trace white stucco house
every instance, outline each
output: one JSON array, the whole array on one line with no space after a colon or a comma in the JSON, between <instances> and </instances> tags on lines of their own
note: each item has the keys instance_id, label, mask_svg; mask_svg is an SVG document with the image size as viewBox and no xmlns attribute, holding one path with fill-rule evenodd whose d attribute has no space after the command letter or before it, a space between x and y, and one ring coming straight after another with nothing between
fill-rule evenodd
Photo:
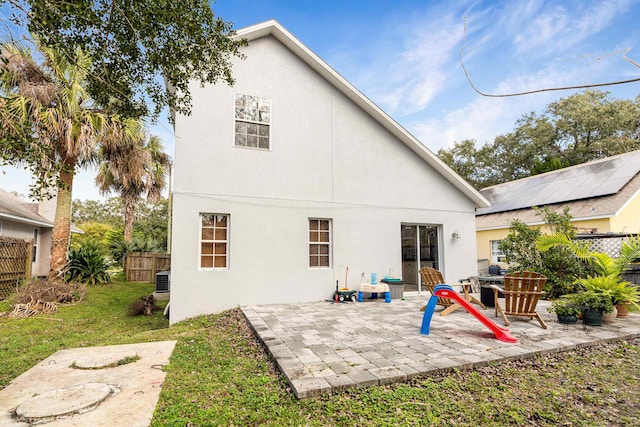
<instances>
[{"instance_id":1,"label":"white stucco house","mask_svg":"<svg viewBox=\"0 0 640 427\"><path fill-rule=\"evenodd\" d=\"M170 323L200 314L216 312L241 305L312 301L330 299L337 282L356 290L363 274L368 282L370 274L402 276L406 284L405 292L421 292L418 270L422 266L435 266L452 282L476 274L475 208L489 206L489 202L441 161L431 151L274 20L240 30L237 34L250 42L243 50L246 60L234 60L235 86L192 84L193 105L191 116L175 116L176 145L174 162L171 299Z\"/></svg>"}]
</instances>

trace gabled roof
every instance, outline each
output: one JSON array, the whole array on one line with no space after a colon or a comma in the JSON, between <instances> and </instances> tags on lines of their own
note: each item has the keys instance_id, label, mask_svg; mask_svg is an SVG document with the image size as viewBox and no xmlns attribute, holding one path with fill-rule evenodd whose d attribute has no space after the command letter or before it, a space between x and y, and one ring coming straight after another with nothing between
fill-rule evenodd
<instances>
[{"instance_id":1,"label":"gabled roof","mask_svg":"<svg viewBox=\"0 0 640 427\"><path fill-rule=\"evenodd\" d=\"M53 224L51 221L37 213L37 209L33 209L34 204L26 202L17 197L12 194L0 189L0 219L5 219L17 222L29 224L41 227L52 228Z\"/></svg>"},{"instance_id":2,"label":"gabled roof","mask_svg":"<svg viewBox=\"0 0 640 427\"><path fill-rule=\"evenodd\" d=\"M486 188L480 191L492 202L492 207L477 210L476 223L477 229L486 229L508 227L513 219L518 219L528 224L542 223L542 218L530 207L535 206L548 206L552 211L560 212L565 206L569 207L572 217L577 220L593 219L615 217L640 190L640 150L619 155Z\"/></svg>"},{"instance_id":3,"label":"gabled roof","mask_svg":"<svg viewBox=\"0 0 640 427\"><path fill-rule=\"evenodd\" d=\"M237 37L244 38L249 41L269 36L273 36L286 47L348 98L361 108L413 151L472 201L476 207L488 207L491 203L464 180L412 135L357 89L343 77L283 27L276 20L270 20L237 31Z\"/></svg>"}]
</instances>

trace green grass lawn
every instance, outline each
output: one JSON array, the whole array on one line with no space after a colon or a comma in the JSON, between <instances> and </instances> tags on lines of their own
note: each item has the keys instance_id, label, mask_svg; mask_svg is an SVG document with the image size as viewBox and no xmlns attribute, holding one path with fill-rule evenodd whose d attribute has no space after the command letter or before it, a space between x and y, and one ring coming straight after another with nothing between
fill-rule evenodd
<instances>
[{"instance_id":1,"label":"green grass lawn","mask_svg":"<svg viewBox=\"0 0 640 427\"><path fill-rule=\"evenodd\" d=\"M611 344L526 360L506 362L471 371L459 371L416 379L406 383L350 390L309 400L298 401L250 330L239 309L188 320L168 328L160 310L152 317L128 317L125 310L132 301L153 291L152 285L120 283L90 288L85 299L79 304L63 307L56 313L28 319L0 318L0 389L15 377L59 349L65 348L174 339L178 341L167 370L167 375L152 422L152 426L270 425L274 426L431 425L475 426L482 425L555 425L577 426L640 425L640 340Z\"/></svg>"}]
</instances>

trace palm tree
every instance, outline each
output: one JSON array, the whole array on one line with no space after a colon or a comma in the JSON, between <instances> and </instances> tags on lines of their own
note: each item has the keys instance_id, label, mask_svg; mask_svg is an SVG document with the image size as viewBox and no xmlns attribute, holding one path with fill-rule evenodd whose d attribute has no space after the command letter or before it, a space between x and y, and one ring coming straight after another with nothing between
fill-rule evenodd
<instances>
[{"instance_id":1,"label":"palm tree","mask_svg":"<svg viewBox=\"0 0 640 427\"><path fill-rule=\"evenodd\" d=\"M43 188L50 186L57 187L57 204L54 222L49 278L52 282L61 279L66 265L70 237L71 209L73 181L76 170L95 161L98 147L108 141L112 143L138 137L141 131L139 122L109 114L96 106L86 92L86 80L91 61L81 50L76 50L71 58L56 50L46 46L36 39L34 43L38 53L37 57L25 46L10 42L0 42L0 141L8 141L0 153L5 160L25 164L30 168Z\"/></svg>"},{"instance_id":2,"label":"palm tree","mask_svg":"<svg viewBox=\"0 0 640 427\"><path fill-rule=\"evenodd\" d=\"M132 242L133 221L138 202L141 196L145 195L148 201L158 201L166 185L166 177L171 163L170 158L166 153L159 137L152 135L146 143L142 138L130 141L125 146L107 144L103 145L100 152L101 162L96 179L96 183L104 196L113 191L120 194L124 207L124 241L127 245Z\"/></svg>"}]
</instances>

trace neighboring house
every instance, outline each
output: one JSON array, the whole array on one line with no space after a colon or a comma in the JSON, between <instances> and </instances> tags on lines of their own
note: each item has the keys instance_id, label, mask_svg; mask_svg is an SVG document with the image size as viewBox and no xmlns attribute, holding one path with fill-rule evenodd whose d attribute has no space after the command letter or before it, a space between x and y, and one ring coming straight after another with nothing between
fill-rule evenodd
<instances>
[{"instance_id":1,"label":"neighboring house","mask_svg":"<svg viewBox=\"0 0 640 427\"><path fill-rule=\"evenodd\" d=\"M539 226L543 224L542 218L532 207L540 207L547 206L556 212L561 212L565 206L569 207L573 225L577 228L579 234L626 233L640 233L640 151L635 151L530 177L482 189L480 193L491 202L491 207L477 209L476 216L478 259L488 259L490 264L506 265L504 257L498 246L500 241L507 236L511 222L518 219L531 226Z\"/></svg>"},{"instance_id":2,"label":"neighboring house","mask_svg":"<svg viewBox=\"0 0 640 427\"><path fill-rule=\"evenodd\" d=\"M489 206L488 202L422 144L274 20L240 30L237 34L250 42L243 50L246 60L234 60L235 86L192 84L192 115L175 117L176 148L174 162L171 300L171 322L247 304L290 303L330 299L338 280L341 286L357 289L363 275L368 283L371 274L403 276L407 291L420 289L418 270L422 266L435 266L452 282L476 274L475 208Z\"/></svg>"},{"instance_id":3,"label":"neighboring house","mask_svg":"<svg viewBox=\"0 0 640 427\"><path fill-rule=\"evenodd\" d=\"M26 202L10 193L0 189L0 235L25 239L33 242L32 269L32 276L43 276L48 274L49 270L49 264L52 236L53 222L39 213L39 204Z\"/></svg>"}]
</instances>

